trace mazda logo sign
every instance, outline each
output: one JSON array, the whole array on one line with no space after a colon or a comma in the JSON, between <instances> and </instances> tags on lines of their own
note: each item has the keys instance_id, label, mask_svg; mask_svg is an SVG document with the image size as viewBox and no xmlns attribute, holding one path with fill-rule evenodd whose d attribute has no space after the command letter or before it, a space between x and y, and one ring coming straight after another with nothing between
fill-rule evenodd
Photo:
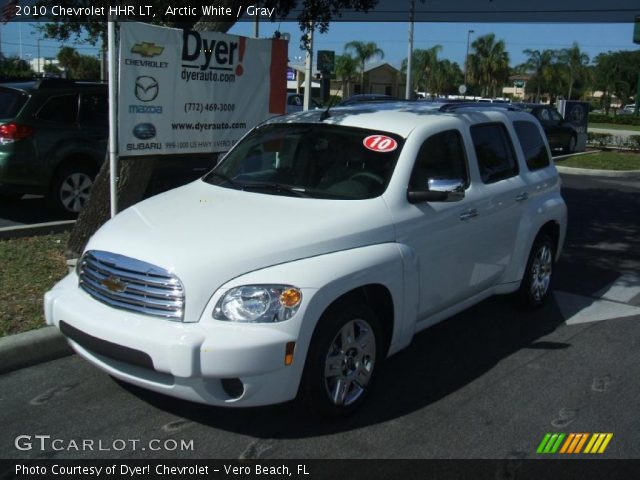
<instances>
[{"instance_id":1,"label":"mazda logo sign","mask_svg":"<svg viewBox=\"0 0 640 480\"><path fill-rule=\"evenodd\" d=\"M159 91L158 83L154 77L148 76L138 76L135 83L135 95L137 99L143 102L150 102L156 99L158 95Z\"/></svg>"}]
</instances>

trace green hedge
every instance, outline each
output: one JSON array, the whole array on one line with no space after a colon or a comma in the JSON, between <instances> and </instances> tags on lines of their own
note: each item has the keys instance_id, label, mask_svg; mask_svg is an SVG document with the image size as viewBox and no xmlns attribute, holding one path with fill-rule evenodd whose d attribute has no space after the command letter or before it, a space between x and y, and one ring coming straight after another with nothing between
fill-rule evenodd
<instances>
[{"instance_id":1,"label":"green hedge","mask_svg":"<svg viewBox=\"0 0 640 480\"><path fill-rule=\"evenodd\" d=\"M599 114L589 113L589 123L608 123L622 125L631 125L640 126L640 116L630 115L626 115L608 116L604 114Z\"/></svg>"},{"instance_id":2,"label":"green hedge","mask_svg":"<svg viewBox=\"0 0 640 480\"><path fill-rule=\"evenodd\" d=\"M600 147L606 147L612 145L614 139L612 134L608 133L604 133L588 132L587 135L587 143L592 145L596 145Z\"/></svg>"},{"instance_id":3,"label":"green hedge","mask_svg":"<svg viewBox=\"0 0 640 480\"><path fill-rule=\"evenodd\" d=\"M630 148L631 148L635 151L640 151L640 135L630 135L628 138L628 143Z\"/></svg>"},{"instance_id":4,"label":"green hedge","mask_svg":"<svg viewBox=\"0 0 640 480\"><path fill-rule=\"evenodd\" d=\"M631 135L626 138L608 133L604 133L588 132L586 141L588 145L606 150L614 148L630 149L634 151L640 151L640 135Z\"/></svg>"}]
</instances>

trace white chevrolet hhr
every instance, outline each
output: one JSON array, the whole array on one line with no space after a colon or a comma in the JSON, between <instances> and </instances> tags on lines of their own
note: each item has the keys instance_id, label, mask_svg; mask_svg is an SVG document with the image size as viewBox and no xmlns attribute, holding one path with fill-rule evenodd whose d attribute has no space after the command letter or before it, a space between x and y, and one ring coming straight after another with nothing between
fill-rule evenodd
<instances>
[{"instance_id":1,"label":"white chevrolet hhr","mask_svg":"<svg viewBox=\"0 0 640 480\"><path fill-rule=\"evenodd\" d=\"M408 346L416 333L494 294L514 293L524 305L539 306L549 297L555 260L560 253L566 230L566 207L560 193L560 181L541 127L533 116L504 108L450 104L388 103L309 111L272 119L250 131L203 179L149 199L124 211L103 226L89 242L75 270L45 295L46 323L57 326L78 354L116 378L167 395L218 406L255 406L287 401L301 395L317 411L330 415L350 413L364 401L385 358Z\"/></svg>"}]
</instances>

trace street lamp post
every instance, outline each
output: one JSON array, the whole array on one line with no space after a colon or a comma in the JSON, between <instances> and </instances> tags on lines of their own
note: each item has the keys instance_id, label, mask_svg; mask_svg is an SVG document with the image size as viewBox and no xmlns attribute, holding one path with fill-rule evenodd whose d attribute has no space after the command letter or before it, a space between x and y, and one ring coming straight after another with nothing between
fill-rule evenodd
<instances>
[{"instance_id":1,"label":"street lamp post","mask_svg":"<svg viewBox=\"0 0 640 480\"><path fill-rule=\"evenodd\" d=\"M41 39L39 37L37 40L37 72L39 76L42 72L41 70L40 57L40 43Z\"/></svg>"},{"instance_id":2,"label":"street lamp post","mask_svg":"<svg viewBox=\"0 0 640 480\"><path fill-rule=\"evenodd\" d=\"M465 89L467 86L468 64L469 49L470 43L470 37L473 32L474 34L474 30L468 30L468 35L467 42L465 59L464 64L464 81ZM464 96L466 99L466 89L465 92Z\"/></svg>"},{"instance_id":3,"label":"street lamp post","mask_svg":"<svg viewBox=\"0 0 640 480\"><path fill-rule=\"evenodd\" d=\"M406 71L405 94L405 98L409 100L413 98L412 71L413 38L414 36L414 19L415 5L414 0L410 0L410 14L409 23L408 44L408 48L407 67Z\"/></svg>"}]
</instances>

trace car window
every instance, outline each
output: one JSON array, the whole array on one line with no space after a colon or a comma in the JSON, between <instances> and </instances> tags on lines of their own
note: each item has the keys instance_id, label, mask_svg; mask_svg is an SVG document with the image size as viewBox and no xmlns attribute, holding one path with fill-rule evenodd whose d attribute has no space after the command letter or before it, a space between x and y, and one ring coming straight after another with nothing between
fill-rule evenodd
<instances>
[{"instance_id":1,"label":"car window","mask_svg":"<svg viewBox=\"0 0 640 480\"><path fill-rule=\"evenodd\" d=\"M550 163L550 158L544 140L539 131L537 125L531 122L525 121L514 121L514 129L522 147L529 170L535 170L547 167Z\"/></svg>"},{"instance_id":2,"label":"car window","mask_svg":"<svg viewBox=\"0 0 640 480\"><path fill-rule=\"evenodd\" d=\"M18 113L28 98L26 94L12 90L0 89L0 119L13 119Z\"/></svg>"},{"instance_id":3,"label":"car window","mask_svg":"<svg viewBox=\"0 0 640 480\"><path fill-rule=\"evenodd\" d=\"M300 106L302 105L302 101L300 97L298 96L290 96L288 99L288 103L289 105Z\"/></svg>"},{"instance_id":4,"label":"car window","mask_svg":"<svg viewBox=\"0 0 640 480\"><path fill-rule=\"evenodd\" d=\"M516 159L511 141L504 125L500 123L490 124L475 125L470 128L482 180L485 184L496 182L517 175L518 171Z\"/></svg>"},{"instance_id":5,"label":"car window","mask_svg":"<svg viewBox=\"0 0 640 480\"><path fill-rule=\"evenodd\" d=\"M550 113L551 117L554 121L558 121L560 122L564 120L563 118L557 110L550 110Z\"/></svg>"},{"instance_id":6,"label":"car window","mask_svg":"<svg viewBox=\"0 0 640 480\"><path fill-rule=\"evenodd\" d=\"M411 188L422 190L428 188L428 179L451 179L462 180L464 184L468 185L468 178L465 152L460 132L456 130L450 130L430 136L422 145L417 156L413 169L410 181Z\"/></svg>"},{"instance_id":7,"label":"car window","mask_svg":"<svg viewBox=\"0 0 640 480\"><path fill-rule=\"evenodd\" d=\"M255 129L229 152L221 162L204 180L215 185L260 193L292 195L319 198L352 200L372 198L381 195L385 190L392 175L403 141L401 137L385 132L330 125L300 125L272 124Z\"/></svg>"},{"instance_id":8,"label":"car window","mask_svg":"<svg viewBox=\"0 0 640 480\"><path fill-rule=\"evenodd\" d=\"M108 98L107 94L83 94L81 97L79 122L84 126L103 127L108 127Z\"/></svg>"},{"instance_id":9,"label":"car window","mask_svg":"<svg viewBox=\"0 0 640 480\"><path fill-rule=\"evenodd\" d=\"M548 110L544 108L539 111L538 118L543 121L549 121L551 120L551 116L550 115L549 110Z\"/></svg>"},{"instance_id":10,"label":"car window","mask_svg":"<svg viewBox=\"0 0 640 480\"><path fill-rule=\"evenodd\" d=\"M78 97L77 93L72 95L66 95L50 97L39 111L36 116L38 119L52 122L65 123L75 123L77 119L78 109Z\"/></svg>"}]
</instances>

